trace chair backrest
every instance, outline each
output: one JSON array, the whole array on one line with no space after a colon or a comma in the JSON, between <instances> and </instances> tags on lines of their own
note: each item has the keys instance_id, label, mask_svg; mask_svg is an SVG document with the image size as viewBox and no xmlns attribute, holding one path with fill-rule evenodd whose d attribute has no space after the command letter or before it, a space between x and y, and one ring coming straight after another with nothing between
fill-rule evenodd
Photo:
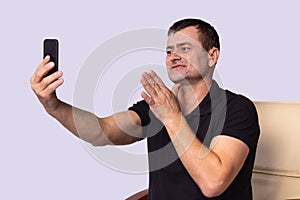
<instances>
[{"instance_id":1,"label":"chair backrest","mask_svg":"<svg viewBox=\"0 0 300 200\"><path fill-rule=\"evenodd\" d=\"M254 195L254 200L267 200L300 199L300 102L254 102L258 112L261 132L257 150L252 182Z\"/></svg>"}]
</instances>

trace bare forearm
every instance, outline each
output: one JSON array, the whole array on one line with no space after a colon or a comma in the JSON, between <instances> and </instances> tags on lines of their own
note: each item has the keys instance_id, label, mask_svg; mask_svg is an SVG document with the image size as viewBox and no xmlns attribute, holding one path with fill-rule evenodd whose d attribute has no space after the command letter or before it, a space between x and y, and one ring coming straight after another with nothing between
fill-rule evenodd
<instances>
[{"instance_id":1,"label":"bare forearm","mask_svg":"<svg viewBox=\"0 0 300 200\"><path fill-rule=\"evenodd\" d=\"M43 106L47 112L61 123L65 127L76 136L92 144L103 145L108 144L107 140L108 141L103 133L101 126L104 127L106 126L101 124L103 120L97 117L93 114L89 112L76 108L75 108L68 104L59 100L56 95L56 89L63 84L64 80L62 77L62 72L58 71L48 76L45 75L54 67L54 63L50 61L50 56L46 56L40 65L39 65L30 79L31 87L34 92Z\"/></svg>"},{"instance_id":2,"label":"bare forearm","mask_svg":"<svg viewBox=\"0 0 300 200\"><path fill-rule=\"evenodd\" d=\"M209 157L215 168L219 168L221 164L219 157L212 151L207 147L200 142L200 141L193 132L187 122L183 116L177 119L179 120L171 121L167 121L166 127L167 131L168 132L173 144L174 145L179 156L183 159L188 155L190 154L194 154L193 157L198 159L192 159L195 160L201 161L207 157ZM202 164L203 168L204 164ZM218 170L220 169L215 169Z\"/></svg>"},{"instance_id":3,"label":"bare forearm","mask_svg":"<svg viewBox=\"0 0 300 200\"><path fill-rule=\"evenodd\" d=\"M54 111L48 112L50 115L56 119L66 128L72 133L76 136L92 144L96 143L96 141L99 146L99 141L101 138L101 142L100 145L104 145L108 143L105 136L104 136L98 117L96 116L92 113L74 107L64 102L60 101L57 107Z\"/></svg>"},{"instance_id":4,"label":"bare forearm","mask_svg":"<svg viewBox=\"0 0 300 200\"><path fill-rule=\"evenodd\" d=\"M249 147L241 141L235 138L227 136L217 136L212 140L209 148L202 144L190 128L183 115L178 117L175 117L166 121L166 127L176 150L178 153L182 162L187 170L204 194L208 197L213 197L222 194L228 187L240 170L249 152Z\"/></svg>"},{"instance_id":5,"label":"bare forearm","mask_svg":"<svg viewBox=\"0 0 300 200\"><path fill-rule=\"evenodd\" d=\"M180 158L180 159L191 176L204 193L211 190L211 188L218 188L223 187L223 168L222 163L220 159L217 154L212 151L207 147L200 142L200 141L192 131L183 116L174 121L167 121L166 128L169 134L173 144Z\"/></svg>"}]
</instances>

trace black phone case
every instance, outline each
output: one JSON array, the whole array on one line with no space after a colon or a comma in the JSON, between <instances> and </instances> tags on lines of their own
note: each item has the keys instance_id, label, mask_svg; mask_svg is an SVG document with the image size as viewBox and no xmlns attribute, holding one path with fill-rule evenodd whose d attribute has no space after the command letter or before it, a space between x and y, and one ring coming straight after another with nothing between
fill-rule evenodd
<instances>
[{"instance_id":1,"label":"black phone case","mask_svg":"<svg viewBox=\"0 0 300 200\"><path fill-rule=\"evenodd\" d=\"M45 58L48 54L50 57L50 61L54 62L55 64L54 68L53 68L45 75L48 76L57 71L58 71L58 63L59 47L59 43L57 39L45 39L44 42L43 46L44 48L44 53L43 58Z\"/></svg>"}]
</instances>

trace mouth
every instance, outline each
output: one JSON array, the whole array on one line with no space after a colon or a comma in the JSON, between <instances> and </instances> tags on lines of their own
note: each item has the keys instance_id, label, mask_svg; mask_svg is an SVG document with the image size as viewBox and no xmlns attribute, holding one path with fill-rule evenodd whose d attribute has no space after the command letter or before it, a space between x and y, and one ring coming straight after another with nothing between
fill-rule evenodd
<instances>
[{"instance_id":1,"label":"mouth","mask_svg":"<svg viewBox=\"0 0 300 200\"><path fill-rule=\"evenodd\" d=\"M171 70L179 70L186 67L185 65L181 64L175 64L177 65L173 65L171 66Z\"/></svg>"}]
</instances>

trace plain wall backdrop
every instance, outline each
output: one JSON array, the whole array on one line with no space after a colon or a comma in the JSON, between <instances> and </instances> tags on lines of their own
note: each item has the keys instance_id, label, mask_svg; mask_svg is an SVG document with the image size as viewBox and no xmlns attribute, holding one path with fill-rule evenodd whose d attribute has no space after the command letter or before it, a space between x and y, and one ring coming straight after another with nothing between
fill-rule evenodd
<instances>
[{"instance_id":1,"label":"plain wall backdrop","mask_svg":"<svg viewBox=\"0 0 300 200\"><path fill-rule=\"evenodd\" d=\"M300 35L299 18L299 4L297 0L279 1L188 1L118 1L114 0L106 1L19 1L1 1L0 8L1 35L0 40L1 62L1 101L0 178L0 199L12 200L25 199L37 200L68 199L98 199L123 199L133 193L147 187L148 178L147 173L129 173L116 170L101 163L88 152L81 141L72 135L57 122L46 114L31 90L29 82L30 77L42 58L42 40L46 37L57 37L60 41L60 68L64 73L65 84L57 91L59 98L72 103L75 82L82 65L91 52L105 41L123 32L148 27L166 29L176 20L188 17L201 18L211 23L218 30L221 40L221 56L217 66L217 71L221 78L223 87L245 95L255 101L300 101L299 56ZM122 68L153 62L164 64L164 54L157 51L145 51L123 56L114 64ZM96 113L101 116L110 114L110 99L95 95ZM143 141L127 151L138 150L145 151L145 142ZM112 79L103 82L107 90L113 89L110 84L115 85ZM112 77L119 72L117 67L108 73ZM98 89L104 86L99 82Z\"/></svg>"}]
</instances>

